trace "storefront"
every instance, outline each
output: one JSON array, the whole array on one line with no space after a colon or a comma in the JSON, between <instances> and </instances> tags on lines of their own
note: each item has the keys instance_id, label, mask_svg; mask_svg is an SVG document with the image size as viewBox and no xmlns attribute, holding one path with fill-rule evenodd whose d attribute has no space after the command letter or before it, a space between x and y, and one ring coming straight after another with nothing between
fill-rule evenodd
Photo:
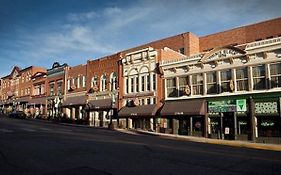
<instances>
[{"instance_id":1,"label":"storefront","mask_svg":"<svg viewBox=\"0 0 281 175\"><path fill-rule=\"evenodd\" d=\"M37 118L46 118L46 97L41 97L39 98L34 98L30 99L28 104L27 105L28 108L31 113L32 117Z\"/></svg>"},{"instance_id":2,"label":"storefront","mask_svg":"<svg viewBox=\"0 0 281 175\"><path fill-rule=\"evenodd\" d=\"M130 106L126 106L121 109L118 114L118 117L121 118L126 118L127 120L127 128L141 129L146 130L155 130L156 128L155 123L155 119L158 108L156 104L152 105L148 105Z\"/></svg>"},{"instance_id":3,"label":"storefront","mask_svg":"<svg viewBox=\"0 0 281 175\"><path fill-rule=\"evenodd\" d=\"M200 136L205 136L206 130L206 119L206 101L204 100L183 100L179 101L166 101L161 111L161 117L168 119L166 120L171 120L171 118L173 123L172 126L172 133L175 134L183 135Z\"/></svg>"},{"instance_id":4,"label":"storefront","mask_svg":"<svg viewBox=\"0 0 281 175\"><path fill-rule=\"evenodd\" d=\"M247 112L247 103L246 99L227 99L229 100L211 101L213 100L208 101L208 136L211 138L219 139L234 140L238 139L239 140L248 140L250 129L250 118Z\"/></svg>"},{"instance_id":5,"label":"storefront","mask_svg":"<svg viewBox=\"0 0 281 175\"><path fill-rule=\"evenodd\" d=\"M281 142L281 127L280 107L280 99L270 99L272 100L266 99L256 99L255 102L255 112L257 131L257 135L256 133L257 138L257 142L266 143L275 143L280 144Z\"/></svg>"},{"instance_id":6,"label":"storefront","mask_svg":"<svg viewBox=\"0 0 281 175\"><path fill-rule=\"evenodd\" d=\"M87 112L87 116L89 116L90 125L100 127L109 127L109 124L113 122L114 125L117 126L117 120L116 122L117 116L117 107L115 103L115 101L116 99L113 100L112 98L106 98L108 99L103 99L91 100L87 102L85 109ZM114 122L113 120L114 118Z\"/></svg>"},{"instance_id":7,"label":"storefront","mask_svg":"<svg viewBox=\"0 0 281 175\"><path fill-rule=\"evenodd\" d=\"M86 96L84 95L82 96L77 96L67 97L65 100L62 105L63 108L66 108L65 113L66 116L64 116L71 119L80 120L78 119L83 119L83 113L82 109L85 107L86 103Z\"/></svg>"}]
</instances>

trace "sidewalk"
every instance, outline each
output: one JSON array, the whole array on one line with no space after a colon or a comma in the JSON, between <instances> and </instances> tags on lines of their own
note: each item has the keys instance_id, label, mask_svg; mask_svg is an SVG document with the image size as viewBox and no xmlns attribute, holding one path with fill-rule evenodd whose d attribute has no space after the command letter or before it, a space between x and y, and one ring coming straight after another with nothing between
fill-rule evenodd
<instances>
[{"instance_id":1,"label":"sidewalk","mask_svg":"<svg viewBox=\"0 0 281 175\"><path fill-rule=\"evenodd\" d=\"M129 134L141 134L146 135L159 136L163 138L174 139L188 141L204 143L213 144L230 146L237 147L246 148L257 149L275 151L281 151L281 145L272 144L254 143L245 141L229 140L223 140L206 138L202 137L187 136L168 134L151 132L142 130L135 130L119 129L115 129L116 131L123 132Z\"/></svg>"}]
</instances>

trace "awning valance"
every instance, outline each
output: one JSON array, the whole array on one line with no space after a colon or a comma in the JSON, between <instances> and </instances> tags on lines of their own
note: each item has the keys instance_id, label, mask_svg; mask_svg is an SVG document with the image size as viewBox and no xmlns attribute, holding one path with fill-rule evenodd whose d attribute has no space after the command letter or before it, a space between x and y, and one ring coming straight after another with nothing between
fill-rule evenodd
<instances>
[{"instance_id":1,"label":"awning valance","mask_svg":"<svg viewBox=\"0 0 281 175\"><path fill-rule=\"evenodd\" d=\"M30 99L28 105L45 105L46 103L46 97L41 97L39 98L34 98Z\"/></svg>"},{"instance_id":2,"label":"awning valance","mask_svg":"<svg viewBox=\"0 0 281 175\"><path fill-rule=\"evenodd\" d=\"M107 110L115 108L117 108L116 104L112 104L112 99L110 98L106 99L94 100L89 101L87 105L86 106L86 110L94 111L103 110Z\"/></svg>"},{"instance_id":3,"label":"awning valance","mask_svg":"<svg viewBox=\"0 0 281 175\"><path fill-rule=\"evenodd\" d=\"M27 97L21 97L15 100L17 102L24 103L28 103L30 100L30 96L25 96Z\"/></svg>"},{"instance_id":4,"label":"awning valance","mask_svg":"<svg viewBox=\"0 0 281 175\"><path fill-rule=\"evenodd\" d=\"M171 101L165 102L165 103L160 113L161 116L166 116L191 115L205 115L207 111L206 106L206 101L204 100L181 100L179 101Z\"/></svg>"},{"instance_id":5,"label":"awning valance","mask_svg":"<svg viewBox=\"0 0 281 175\"><path fill-rule=\"evenodd\" d=\"M64 101L62 105L63 107L72 106L85 105L86 103L86 101L87 97L85 96L76 96L72 97L67 97L65 101Z\"/></svg>"},{"instance_id":6,"label":"awning valance","mask_svg":"<svg viewBox=\"0 0 281 175\"><path fill-rule=\"evenodd\" d=\"M118 114L119 118L128 118L145 117L155 117L155 115L158 109L157 105L156 104L154 105L143 105L131 107L128 107L126 106L121 109Z\"/></svg>"}]
</instances>

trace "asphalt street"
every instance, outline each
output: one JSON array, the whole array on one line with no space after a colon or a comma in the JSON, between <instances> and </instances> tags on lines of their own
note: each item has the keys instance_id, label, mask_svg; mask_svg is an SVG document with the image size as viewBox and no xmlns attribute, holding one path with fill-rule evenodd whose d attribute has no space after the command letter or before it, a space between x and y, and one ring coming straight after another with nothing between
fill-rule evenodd
<instances>
[{"instance_id":1,"label":"asphalt street","mask_svg":"<svg viewBox=\"0 0 281 175\"><path fill-rule=\"evenodd\" d=\"M69 126L61 125L46 121L12 119L0 116L0 175L69 175L74 175L78 174L87 175L95 175L112 174L117 175L160 174L164 175L169 174L189 174L193 175L200 174L214 175L251 174L263 174L270 175L272 174L281 175L281 152L251 149L209 144L167 139L155 136L123 133L104 129Z\"/></svg>"}]
</instances>

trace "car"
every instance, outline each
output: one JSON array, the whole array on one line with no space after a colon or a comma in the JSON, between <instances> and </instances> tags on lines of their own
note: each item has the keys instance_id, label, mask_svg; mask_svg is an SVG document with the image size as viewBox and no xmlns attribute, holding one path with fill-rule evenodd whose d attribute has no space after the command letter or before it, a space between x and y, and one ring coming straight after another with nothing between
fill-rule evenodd
<instances>
[{"instance_id":1,"label":"car","mask_svg":"<svg viewBox=\"0 0 281 175\"><path fill-rule=\"evenodd\" d=\"M26 119L27 117L27 115L22 111L11 111L13 112L9 113L9 117L12 118Z\"/></svg>"}]
</instances>

